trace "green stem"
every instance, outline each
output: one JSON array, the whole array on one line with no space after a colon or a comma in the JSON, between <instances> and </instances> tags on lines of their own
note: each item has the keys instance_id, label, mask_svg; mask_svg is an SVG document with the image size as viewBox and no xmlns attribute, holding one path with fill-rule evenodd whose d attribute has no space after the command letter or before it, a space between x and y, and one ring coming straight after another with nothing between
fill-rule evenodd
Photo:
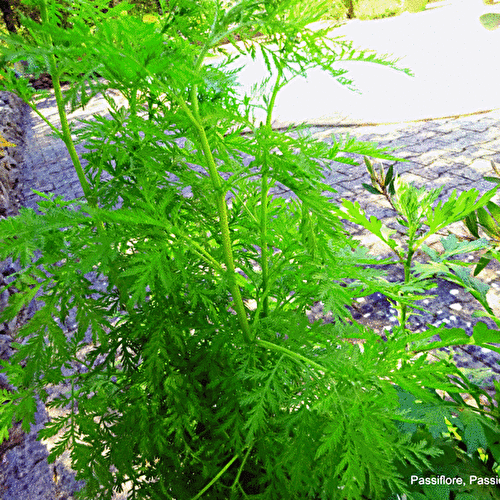
<instances>
[{"instance_id":1,"label":"green stem","mask_svg":"<svg viewBox=\"0 0 500 500\"><path fill-rule=\"evenodd\" d=\"M198 133L202 149L205 156L210 177L216 193L216 199L219 215L224 257L229 277L230 287L235 308L245 341L249 343L253 340L249 323L240 290L235 280L235 269L228 221L227 208L220 178L202 122L199 111L197 92L197 85L193 85L191 91L192 111L182 96L174 96L181 108L193 124ZM70 153L85 194L91 205L97 206L97 202L89 200L90 188L86 180L69 133L69 128L64 111L64 107L60 107L62 97L59 84L58 104L63 130L66 145ZM167 86L146 68L144 68L147 72L159 86L168 92ZM48 19L45 0L42 0L41 16L45 23ZM54 89L58 83L55 64L55 56L52 56ZM205 49L197 60L195 70L198 70L203 62ZM46 40L51 43L50 37Z\"/></svg>"},{"instance_id":2,"label":"green stem","mask_svg":"<svg viewBox=\"0 0 500 500\"><path fill-rule=\"evenodd\" d=\"M97 202L92 195L91 188L86 178L72 139L69 125L63 103L63 99L56 61L54 53L48 56L49 64L49 71L51 75L60 119L61 121L62 139L65 143L80 182L85 197L92 207L97 207ZM40 4L40 17L43 24L48 25L48 13L46 4L46 0L41 0ZM48 46L52 46L53 44L51 35L47 33L43 36Z\"/></svg>"},{"instance_id":3,"label":"green stem","mask_svg":"<svg viewBox=\"0 0 500 500\"><path fill-rule=\"evenodd\" d=\"M36 114L46 123L61 140L64 140L62 132L53 125L50 122L37 108L36 105L28 101L25 101Z\"/></svg>"},{"instance_id":4,"label":"green stem","mask_svg":"<svg viewBox=\"0 0 500 500\"><path fill-rule=\"evenodd\" d=\"M313 361L308 358L288 349L266 341L259 339L256 340L257 345L261 345L263 347L284 353L288 356L296 360L304 362L321 371L325 373L329 371L328 369L321 365Z\"/></svg>"},{"instance_id":5,"label":"green stem","mask_svg":"<svg viewBox=\"0 0 500 500\"><path fill-rule=\"evenodd\" d=\"M267 317L269 314L269 298L267 293L269 286L269 270L267 236L268 198L269 187L268 180L268 173L269 167L268 165L264 165L261 182L261 233L260 237L261 241L261 252L262 284L262 288L264 293L263 312L262 310L263 317Z\"/></svg>"},{"instance_id":6,"label":"green stem","mask_svg":"<svg viewBox=\"0 0 500 500\"><path fill-rule=\"evenodd\" d=\"M204 155L207 163L207 167L215 193L216 200L219 216L219 222L222 240L224 259L226 264L234 306L246 342L250 343L252 339L251 331L240 290L236 282L235 275L235 268L233 256L232 245L230 235L226 201L218 171L215 162L201 118L199 111L197 91L197 85L193 85L191 91L192 111L184 100L179 95L178 100L183 110L187 115L197 130Z\"/></svg>"},{"instance_id":7,"label":"green stem","mask_svg":"<svg viewBox=\"0 0 500 500\"><path fill-rule=\"evenodd\" d=\"M234 462L238 457L240 455L235 455L224 467L210 482L210 483L201 490L196 496L191 499L194 500L198 500L212 485L216 483L219 479L227 470Z\"/></svg>"},{"instance_id":8,"label":"green stem","mask_svg":"<svg viewBox=\"0 0 500 500\"><path fill-rule=\"evenodd\" d=\"M250 453L253 448L253 445L248 448L248 449L245 455L239 468L235 479L232 486L231 487L232 491L238 484L239 486L239 480L247 460Z\"/></svg>"},{"instance_id":9,"label":"green stem","mask_svg":"<svg viewBox=\"0 0 500 500\"><path fill-rule=\"evenodd\" d=\"M181 234L180 236L187 242L194 247L193 252L195 253L208 264L214 267L214 269L222 273L224 270L216 260L200 245L196 242L185 236Z\"/></svg>"},{"instance_id":10,"label":"green stem","mask_svg":"<svg viewBox=\"0 0 500 500\"><path fill-rule=\"evenodd\" d=\"M413 239L410 237L408 253L406 258L403 264L404 266L404 282L405 284L410 281L411 273L411 264L415 249L412 248L413 243ZM403 330L406 328L407 316L408 306L405 304L400 304L399 307L398 320L400 325Z\"/></svg>"},{"instance_id":11,"label":"green stem","mask_svg":"<svg viewBox=\"0 0 500 500\"><path fill-rule=\"evenodd\" d=\"M281 66L278 69L277 77L269 103L268 109L267 111L266 128L270 130L272 122L272 112L275 105L276 98L280 88L281 79L283 75L283 70Z\"/></svg>"},{"instance_id":12,"label":"green stem","mask_svg":"<svg viewBox=\"0 0 500 500\"><path fill-rule=\"evenodd\" d=\"M261 186L261 235L260 233L261 247L262 287L264 295L262 313L263 317L269 316L269 298L268 294L269 282L269 256L267 240L268 197L269 195L269 185L268 178L269 170L268 153L266 152L262 171ZM276 81L274 85L273 90L267 111L267 115L265 127L270 133L272 130L272 113L280 86L283 70L279 67Z\"/></svg>"}]
</instances>

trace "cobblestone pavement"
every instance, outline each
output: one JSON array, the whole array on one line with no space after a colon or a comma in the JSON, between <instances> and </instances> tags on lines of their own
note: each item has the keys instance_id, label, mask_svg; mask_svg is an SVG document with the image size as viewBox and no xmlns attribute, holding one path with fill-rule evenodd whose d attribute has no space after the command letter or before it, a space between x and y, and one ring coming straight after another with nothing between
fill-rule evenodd
<instances>
[{"instance_id":1,"label":"cobblestone pavement","mask_svg":"<svg viewBox=\"0 0 500 500\"><path fill-rule=\"evenodd\" d=\"M419 185L433 187L444 186L443 196L448 196L453 189L466 190L474 187L485 193L493 185L482 180L483 175L491 174L491 160L500 162L500 110L450 119L367 127L310 127L307 132L328 142L332 134L348 133L362 140L377 142L384 146L401 147L397 155L410 161L398 164L396 170ZM23 123L26 133L26 146L23 153L24 163L21 184L24 206L34 208L39 197L32 190L63 195L69 200L83 194L63 141L49 135L51 130L34 112ZM20 473L20 465L30 454L34 444L31 438L21 445L5 454L4 464L0 464L0 475L8 475L11 479L3 484L28 485L24 490L6 487L2 497L7 500L23 497L32 500L72 498L75 484L70 476L67 456L51 467L44 460L42 451L37 451L37 464L45 464L39 480L29 472ZM327 183L337 191L336 199L346 198L358 201L368 213L390 224L394 223L394 215L386 202L366 192L360 184L369 182L369 177L363 165L349 168L342 164L331 164L326 171ZM462 321L454 324L470 326L470 314L478 305L459 288L443 281L440 285L440 294L432 314L435 321ZM394 313L382 296L374 298L371 304L360 302L357 318L369 318L375 328L383 328ZM499 283L500 268L491 265L480 276L491 285L490 300L495 309L500 314ZM102 96L92 100L86 108L69 115L70 122L78 118L88 118L95 114L106 114L108 105ZM376 254L386 255L388 249L368 235L354 228L352 233ZM39 105L40 110L55 126L60 124L54 97L50 98ZM483 364L490 351L479 350L476 354ZM76 151L81 155L86 149L79 144ZM494 360L487 364L495 372ZM45 486L49 474L54 479ZM319 306L312 314L321 314Z\"/></svg>"}]
</instances>

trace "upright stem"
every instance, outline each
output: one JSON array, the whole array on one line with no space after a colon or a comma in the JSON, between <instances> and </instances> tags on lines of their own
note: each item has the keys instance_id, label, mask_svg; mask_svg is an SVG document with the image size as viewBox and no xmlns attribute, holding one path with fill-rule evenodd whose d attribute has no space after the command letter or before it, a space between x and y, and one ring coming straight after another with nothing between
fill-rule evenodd
<instances>
[{"instance_id":1,"label":"upright stem","mask_svg":"<svg viewBox=\"0 0 500 500\"><path fill-rule=\"evenodd\" d=\"M252 335L241 293L235 278L235 268L233 256L232 244L230 236L226 202L220 178L202 121L199 110L198 93L198 87L195 83L191 89L190 95L192 111L184 100L180 97L177 99L180 105L194 125L198 132L203 152L205 156L209 173L213 187L216 193L216 203L218 208L220 228L222 239L224 258L227 268L232 296L234 305L243 334L244 340L248 343L252 342ZM208 44L205 44L195 63L195 71L198 71L203 63L204 57L208 49Z\"/></svg>"},{"instance_id":2,"label":"upright stem","mask_svg":"<svg viewBox=\"0 0 500 500\"><path fill-rule=\"evenodd\" d=\"M264 294L263 303L262 316L267 317L269 313L269 296L267 292L269 284L269 258L267 240L268 197L269 193L269 187L268 176L269 172L268 153L267 151L264 157L264 162L262 170L261 187L261 217L260 226L261 232L260 236L261 242L261 263L263 282L262 281L263 296ZM279 67L277 77L270 100L267 112L267 116L265 128L270 132L272 131L272 113L283 73L282 67Z\"/></svg>"},{"instance_id":3,"label":"upright stem","mask_svg":"<svg viewBox=\"0 0 500 500\"><path fill-rule=\"evenodd\" d=\"M236 282L235 275L236 272L234 263L231 238L230 237L227 208L225 197L221 181L201 118L199 110L197 91L197 85L193 85L191 92L192 111L184 100L178 99L181 106L193 123L198 132L202 149L207 162L207 166L213 187L215 191L216 202L219 215L219 224L221 232L224 257L227 268L231 292L235 308L245 341L251 344L252 340L251 328L249 324L240 290Z\"/></svg>"},{"instance_id":4,"label":"upright stem","mask_svg":"<svg viewBox=\"0 0 500 500\"><path fill-rule=\"evenodd\" d=\"M411 264L412 260L415 250L413 247L413 239L411 236L408 245L408 253L406 258L403 264L404 266L404 284L408 283L410 281L411 271ZM405 329L407 320L407 310L408 308L406 304L400 304L398 318L399 323L402 328Z\"/></svg>"},{"instance_id":5,"label":"upright stem","mask_svg":"<svg viewBox=\"0 0 500 500\"><path fill-rule=\"evenodd\" d=\"M49 69L52 79L59 115L61 121L62 139L65 143L80 182L85 197L92 207L97 207L97 202L93 196L91 188L86 178L72 139L69 125L63 103L63 99L59 77L57 69L55 54L48 55L49 63ZM43 24L48 24L48 13L46 4L46 0L40 0L40 16ZM52 46L52 38L50 34L43 34L47 45Z\"/></svg>"},{"instance_id":6,"label":"upright stem","mask_svg":"<svg viewBox=\"0 0 500 500\"><path fill-rule=\"evenodd\" d=\"M263 279L262 283L263 295L264 293L262 316L267 317L269 313L269 297L266 293L269 283L269 267L268 256L267 233L267 225L268 193L269 189L268 180L268 173L269 167L268 165L264 165L261 182L261 219L260 223L261 229L261 261L262 275Z\"/></svg>"}]
</instances>

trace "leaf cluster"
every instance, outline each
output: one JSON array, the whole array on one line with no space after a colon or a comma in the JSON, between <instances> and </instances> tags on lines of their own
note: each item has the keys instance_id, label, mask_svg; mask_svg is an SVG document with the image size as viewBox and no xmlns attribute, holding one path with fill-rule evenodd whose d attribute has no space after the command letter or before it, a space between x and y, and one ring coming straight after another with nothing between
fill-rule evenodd
<instances>
[{"instance_id":1,"label":"leaf cluster","mask_svg":"<svg viewBox=\"0 0 500 500\"><path fill-rule=\"evenodd\" d=\"M77 141L86 142L84 173L92 195L88 199L70 200L43 194L37 210L21 209L18 217L0 220L0 258L19 259L23 267L10 285L19 289L1 316L8 321L33 300L38 310L19 332L16 355L2 365L16 391L2 393L1 438L14 417L33 421L35 395L66 412L46 425L39 437L59 436L50 460L69 449L77 478L86 480L81 497L106 500L129 484L128 498L209 499L381 499L409 491L405 466L427 471L448 446L438 436L446 431L443 420L468 407L458 396L460 383L479 398L480 389L470 386L457 369L443 361L433 364L415 354L433 349L432 332L410 335L403 325L389 342L352 321L346 307L358 298L379 290L406 306L431 286L425 277L400 284L389 283L380 272L365 267L378 263L348 235L341 221L348 217L377 233L396 251L376 220L367 220L358 205L346 201L339 209L329 195L322 166L333 161L346 163L344 152L394 160L390 151L349 138L334 138L333 148L305 136L275 132L270 126L276 93L291 79L309 67L320 66L340 77L332 62L347 60L393 63L370 54L356 52L345 42L324 41L324 32L314 32L306 26L320 17L325 2L243 0L238 2L176 0L169 3L170 11L153 24L126 14L130 7L124 2L88 23L92 10L84 0L74 1L69 32L58 25L61 4L47 0L49 16L44 24L24 20L36 43L13 37L3 59L58 56L54 78L63 77L71 83L62 103L85 107L92 95L115 88L128 100L128 107L119 107L109 95L110 118L95 117L72 128ZM423 206L437 198L394 182L395 205L415 237L425 218L433 232L487 203L472 192L431 208ZM233 55L214 65L205 59L224 37L250 58L259 52L276 77L265 103L266 123L254 124L251 110L263 104L238 95ZM481 425L498 434L483 405L478 412L468 411L468 437ZM3 85L31 102L35 94L7 73ZM333 322L311 321L307 314L321 298ZM251 26L265 34L267 41L256 45L245 39ZM439 415L418 414L420 401L437 406ZM63 384L67 390L51 400L45 388ZM419 438L416 425L434 430L433 439ZM456 395L453 405L444 404L437 390ZM493 443L470 439L468 452ZM456 242L447 239L449 255L456 253ZM445 345L456 345L457 335L443 339ZM481 343L490 344L492 332L486 332ZM364 339L362 349L348 340Z\"/></svg>"}]
</instances>

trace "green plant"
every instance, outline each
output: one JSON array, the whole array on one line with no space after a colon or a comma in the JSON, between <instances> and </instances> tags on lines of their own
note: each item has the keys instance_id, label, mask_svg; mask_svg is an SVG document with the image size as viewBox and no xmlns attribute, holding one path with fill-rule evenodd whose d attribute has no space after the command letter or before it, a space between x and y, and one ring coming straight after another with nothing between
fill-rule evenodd
<instances>
[{"instance_id":1,"label":"green plant","mask_svg":"<svg viewBox=\"0 0 500 500\"><path fill-rule=\"evenodd\" d=\"M448 200L438 202L442 189L427 190L407 183L390 166L386 173L382 165L377 169L365 156L365 162L372 184L362 184L370 193L385 197L398 216L399 232L404 234L401 241L394 239L395 229L387 227L374 217L368 217L358 204L344 199L340 211L347 220L360 224L382 240L397 258L393 263L403 266L405 283L409 290L430 288L428 279L437 276L462 286L483 306L484 311L476 311L473 316L487 316L500 326L500 320L493 313L486 296L489 287L470 274L466 267L473 265L456 259L461 254L488 249L477 265L474 274L478 274L493 257L498 257L498 223L483 207L487 207L491 214L498 216L498 207L491 200L497 193L497 186L479 198L479 192L473 189L458 196L454 191ZM444 453L432 459L432 466L427 476L428 481L436 480L436 474L442 474L447 478L459 477L463 483L442 484L429 482L415 470L412 477L422 481L412 491L413 498L497 498L494 492L481 490L469 477L497 476L500 463L498 437L486 423L480 424L471 417L471 410L453 415L454 428L447 416L444 423L436 405L423 405L412 406L410 411L434 420L435 425L417 426L413 423L402 425L401 431L413 433L412 439L426 435L428 441ZM398 320L403 329L396 332L400 340L406 337L413 352L418 353L422 344L426 353L431 347L438 348L474 344L499 352L499 348L494 343L498 342L498 331L489 329L484 323L478 323L474 328L472 337L468 337L463 329L428 326L427 330L421 334L405 331L409 307L417 310L422 308L396 299L392 305L399 311ZM441 238L442 252L426 247L424 242L448 226L462 220L471 230L475 239L459 240L453 233ZM470 392L470 385L481 384L481 373L469 370L460 371L474 382L464 384L465 378L459 383L464 393ZM402 408L407 408L408 401L415 402L411 391L404 390L400 393ZM429 261L425 263L412 261L420 249L428 255ZM479 238L477 221L490 238ZM429 344L427 339L433 334L440 335L439 340ZM498 419L496 410L488 413L493 421ZM475 407L485 408L476 396ZM499 178L485 177L491 181L500 184ZM411 465L404 463L403 468L410 473ZM443 432L444 425L454 432ZM492 161L492 168L499 173Z\"/></svg>"},{"instance_id":2,"label":"green plant","mask_svg":"<svg viewBox=\"0 0 500 500\"><path fill-rule=\"evenodd\" d=\"M474 271L474 275L478 275L491 260L493 257L500 261L500 254L499 250L500 242L500 207L495 203L490 201L486 206L470 214L464 221L464 222L473 239L478 239L481 231L489 238L490 246L478 263ZM484 180L500 185L500 172L495 162L491 161L492 169L498 177L493 177L485 176Z\"/></svg>"},{"instance_id":3,"label":"green plant","mask_svg":"<svg viewBox=\"0 0 500 500\"><path fill-rule=\"evenodd\" d=\"M349 43L324 41L325 31L311 32L306 25L322 17L328 3L296 0L231 2L171 0L156 24L125 14L130 7L124 2L105 13L82 0L72 3L71 31L57 26L59 4L48 0L42 4L42 24L23 19L35 42L11 35L2 51L3 63L38 55L56 82L63 76L72 86L65 94L55 91L62 119L67 105L84 107L92 95L115 87L129 100L129 108L118 108L110 97L111 119L97 117L73 133L89 145L82 181L86 199L68 200L40 193L39 212L23 208L18 217L0 220L0 258L20 258L23 268L11 285L18 289L1 318L10 319L33 299L40 307L19 333L18 353L2 365L16 391L1 393L0 436L5 439L13 418L33 421L37 393L49 406L67 409L38 435L43 438L62 433L49 458L53 459L69 447L73 467L87 484L82 494L91 499L108 499L128 482L130 498L194 499L382 499L410 491L406 470L429 470L446 449L440 437L449 431L444 419L467 430L485 429L493 437L485 443L471 439L463 462L470 464L479 445L489 449L498 432L491 398L445 359L431 364L420 353L464 341L465 333L438 329L416 334L406 329L406 310L431 284L416 277L394 284L366 265L381 264L348 235L341 222L354 206L344 202L343 212L324 193L332 189L323 183L322 162L356 163L345 152L396 161L389 150L348 137L335 140L332 147L303 135L296 139L271 129L273 107L281 87L308 67L320 66L347 84L343 71L332 68L336 61L355 60L395 65L371 53L354 51ZM400 304L400 322L387 342L350 319L346 308L355 298L379 291ZM227 68L239 52L263 57L271 73L271 93L260 103L235 93L235 73ZM453 208L446 204L424 215L439 226L466 215L487 202L468 194ZM33 105L37 94L4 65L2 85ZM224 38L234 43L237 53L216 65L204 62ZM308 321L307 312L320 297L336 322ZM418 243L419 211L406 209L412 250ZM45 388L65 381L70 388L65 394L50 401ZM252 109L263 105L268 117L262 125L253 124ZM70 124L55 131L73 152ZM73 312L79 326L67 336L62 326ZM262 31L268 42L250 42L248 27ZM476 341L485 346L494 333L478 328ZM459 394L469 392L479 405L473 412ZM278 184L293 193L287 198L272 194ZM415 194L402 188L399 200L414 200ZM437 389L452 395L454 402L443 402ZM363 337L364 349L344 341ZM107 285L97 289L92 281L99 275ZM443 340L430 342L437 331ZM411 250L402 263L409 267ZM77 172L81 162L72 155ZM371 220L375 234L383 234Z\"/></svg>"},{"instance_id":4,"label":"green plant","mask_svg":"<svg viewBox=\"0 0 500 500\"><path fill-rule=\"evenodd\" d=\"M403 0L403 9L409 11L407 12L416 13L425 10L428 2L428 0Z\"/></svg>"},{"instance_id":5,"label":"green plant","mask_svg":"<svg viewBox=\"0 0 500 500\"><path fill-rule=\"evenodd\" d=\"M356 11L356 17L361 20L386 18L387 17L392 17L401 13L402 9L400 1L394 0L385 0L373 1L366 0L360 1Z\"/></svg>"},{"instance_id":6,"label":"green plant","mask_svg":"<svg viewBox=\"0 0 500 500\"><path fill-rule=\"evenodd\" d=\"M483 26L487 29L491 31L498 29L500 26L500 14L496 13L488 13L481 16L480 17L480 21Z\"/></svg>"},{"instance_id":7,"label":"green plant","mask_svg":"<svg viewBox=\"0 0 500 500\"><path fill-rule=\"evenodd\" d=\"M333 20L355 19L368 20L373 19L377 19L394 16L400 14L402 10L401 2L397 0L335 0L331 2L329 9L323 18Z\"/></svg>"},{"instance_id":8,"label":"green plant","mask_svg":"<svg viewBox=\"0 0 500 500\"><path fill-rule=\"evenodd\" d=\"M454 259L459 255L486 249L490 245L485 238L474 241L460 241L452 234L440 239L443 249L441 253L424 244L428 239L452 224L472 217L476 210L483 214L484 206L491 206L491 199L497 194L497 187L479 197L479 192L474 188L457 196L456 189L446 201L437 201L443 188L428 190L405 182L399 175L395 174L391 165L386 173L381 165L378 172L369 159L365 157L365 164L371 179L371 185L363 184L366 190L373 194L384 196L398 216L397 220L404 237L402 241L394 239L395 229L387 227L374 217L368 217L356 201L343 200L341 212L346 219L362 226L376 236L388 246L396 258L395 264L402 265L404 270L404 282L410 291L414 286L419 286L423 289L433 285L427 281L430 277L441 276L466 288L480 303L491 316L492 312L486 298L487 286L470 275L469 271L465 268L471 265ZM394 304L398 311L398 320L400 325L404 330L408 317L408 304L397 300ZM424 264L412 261L419 250L430 256L430 262Z\"/></svg>"}]
</instances>

